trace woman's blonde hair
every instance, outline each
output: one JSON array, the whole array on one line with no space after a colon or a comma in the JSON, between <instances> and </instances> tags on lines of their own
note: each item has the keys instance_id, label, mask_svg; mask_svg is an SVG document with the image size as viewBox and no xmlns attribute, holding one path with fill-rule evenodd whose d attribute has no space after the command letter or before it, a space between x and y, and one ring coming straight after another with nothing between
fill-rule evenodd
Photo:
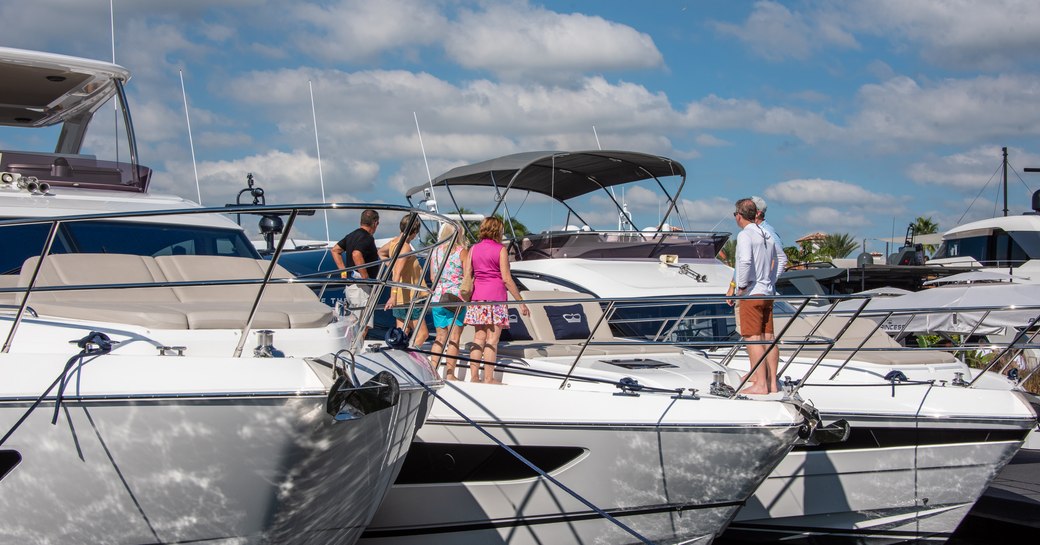
<instances>
[{"instance_id":1,"label":"woman's blonde hair","mask_svg":"<svg viewBox=\"0 0 1040 545\"><path fill-rule=\"evenodd\" d=\"M443 223L439 231L437 240L444 240L454 235L456 231L455 227L449 223ZM460 233L455 242L455 247L466 247L466 242L465 235Z\"/></svg>"},{"instance_id":2,"label":"woman's blonde hair","mask_svg":"<svg viewBox=\"0 0 1040 545\"><path fill-rule=\"evenodd\" d=\"M502 220L497 217L494 216L486 218L480 223L479 234L480 239L491 239L501 243L504 233L504 225Z\"/></svg>"}]
</instances>

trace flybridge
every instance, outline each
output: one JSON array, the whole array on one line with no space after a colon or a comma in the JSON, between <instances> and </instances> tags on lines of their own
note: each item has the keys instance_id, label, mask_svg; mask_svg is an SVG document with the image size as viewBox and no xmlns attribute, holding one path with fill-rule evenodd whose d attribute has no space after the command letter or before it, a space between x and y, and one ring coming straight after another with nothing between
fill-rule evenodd
<instances>
[{"instance_id":1,"label":"flybridge","mask_svg":"<svg viewBox=\"0 0 1040 545\"><path fill-rule=\"evenodd\" d=\"M54 54L0 47L0 137L10 149L10 142L23 141L29 142L50 141L45 134L56 134L51 147L38 148L35 144L30 151L0 149L0 190L19 190L45 194L52 188L61 187L146 192L151 173L149 168L139 165L135 137L123 86L130 77L129 71L115 64ZM84 150L86 132L95 112L115 97L121 115L115 131L94 131L103 137L97 144L99 149L113 155L99 157ZM23 137L24 131L33 131L30 138Z\"/></svg>"}]
</instances>

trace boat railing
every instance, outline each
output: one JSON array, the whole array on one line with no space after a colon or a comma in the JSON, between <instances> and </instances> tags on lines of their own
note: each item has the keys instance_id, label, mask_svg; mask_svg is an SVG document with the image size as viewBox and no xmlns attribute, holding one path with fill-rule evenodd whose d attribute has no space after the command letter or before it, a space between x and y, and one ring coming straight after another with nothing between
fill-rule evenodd
<instances>
[{"instance_id":1,"label":"boat railing","mask_svg":"<svg viewBox=\"0 0 1040 545\"><path fill-rule=\"evenodd\" d=\"M557 340L552 334L536 334L528 341L518 341L504 342L500 349L500 358L503 351L508 354L519 348L529 346L547 348L557 344L567 344L576 350L545 356L570 360L567 372L560 375L561 381L560 388L565 388L570 380L580 378L575 373L582 358L593 353L598 357L611 354L629 354L619 347L640 347L639 353L653 353L655 346L664 351L677 348L693 350L723 347L741 348L751 344L766 344L761 342L732 339L681 340L657 338L653 339L624 337L617 336L610 332L609 325L618 310L630 307L646 308L650 306L681 306L687 308L726 299L718 297L684 296L645 298L599 298L576 293L572 294L557 292L550 298L539 297L538 292L524 292L524 300L496 302L509 307L516 307L524 302L534 314L541 307L567 305L589 305L598 311L584 315L590 334L582 339ZM788 339L784 341L786 345L826 347L832 343L831 339L817 335L796 339ZM454 309L457 317L463 314L469 306L490 304L488 302L479 301L473 302L430 303L427 307L446 307ZM633 323L652 323L655 318L640 318L626 321ZM512 372L529 373L525 369L499 364Z\"/></svg>"},{"instance_id":2,"label":"boat railing","mask_svg":"<svg viewBox=\"0 0 1040 545\"><path fill-rule=\"evenodd\" d=\"M976 355L980 351L992 356L982 369L968 384L974 384L985 373L1001 365L997 372L1004 375L1021 359L1024 363L1026 351L1040 348L1036 343L1040 330L1040 304L987 305L946 307L921 307L909 309L876 309L862 308L857 312L847 309L837 309L839 301L835 301L829 312L836 316L855 316L873 321L876 325L871 333L881 330L898 340L911 340L923 345L916 348L907 346L904 350L940 350L957 354L963 362L970 355ZM1016 380L1023 385L1040 369L1038 365L1025 366L1026 375ZM1011 337L1010 341L1002 342L990 340L989 335L1002 333L1003 338ZM927 342L922 338L935 337Z\"/></svg>"},{"instance_id":3,"label":"boat railing","mask_svg":"<svg viewBox=\"0 0 1040 545\"><path fill-rule=\"evenodd\" d=\"M685 346L696 347L729 348L719 363L726 365L749 344L767 344L769 350L776 347L788 349L777 375L782 376L806 349L817 350L823 346L802 381L814 372L829 356L840 361L827 380L834 380L859 354L942 351L957 355L962 361L985 350L992 356L966 385L974 385L984 374L1000 365L998 372L1004 374L1012 368L1016 359L1026 351L1037 352L1039 335L1040 305L917 308L905 310L875 310L868 307L870 295L822 296L733 297L717 296L692 296L685 298L655 298L637 303L642 310L669 308L677 310L672 316L656 315L650 318L616 318L623 306L614 305L615 318L608 320L614 327L659 321L660 325L647 338L656 341L667 339ZM711 336L692 342L679 335L683 330L699 332L713 329L704 326L704 322L733 320L732 309L722 304L747 299L768 299L785 303L774 315L784 319L773 341L745 342L732 332L727 337ZM971 317L971 321L962 320L960 332L936 334L932 345L908 346L897 344L895 339L916 340L907 336L917 328L909 327L930 316L951 314ZM1006 316L1006 330L1012 339L1003 343L981 338L980 333L993 333L996 327L984 325L986 318ZM1038 366L1026 367L1016 381L1022 385L1038 372ZM788 330L802 317L809 329L793 335ZM890 345L876 346L877 335L886 336L893 334ZM885 325L893 323L901 324L897 330ZM830 321L826 334L821 328ZM918 331L917 339L924 334Z\"/></svg>"},{"instance_id":4,"label":"boat railing","mask_svg":"<svg viewBox=\"0 0 1040 545\"><path fill-rule=\"evenodd\" d=\"M27 218L0 221L0 228L30 225L47 225L47 233L24 286L4 284L0 289L0 296L15 295L14 303L0 303L0 312L15 314L1 350L8 353L26 314L36 319L40 314L29 304L33 293L70 292L159 288L209 287L255 285L256 291L251 298L234 352L234 357L240 357L264 297L271 285L298 284L322 290L331 285L342 286L353 283L373 284L373 293L366 308L361 311L357 323L360 330L375 310L380 292L387 286L412 290L419 294L430 294L432 284L424 281L433 269L435 279L439 279L447 260L448 251L439 264L428 258L436 247L452 244L462 230L460 224L440 214L393 205L327 203L288 206L270 205L244 205L221 207L154 210ZM44 266L53 255L52 250L66 224L115 220L126 221L128 225L145 220L171 224L171 218L206 215L250 214L265 216L278 215L287 217L276 245L259 278L245 278L172 281L118 282L40 285L39 280ZM412 213L414 222L433 221L453 224L456 228L450 236L409 252L402 252L399 245L388 258L379 260L380 274L376 279L341 278L341 273L360 268L352 267L293 277L279 278L274 277L287 242L291 238L296 221L300 215L310 215L319 210L361 213L364 209L374 209L381 212L402 215ZM394 281L392 277L395 263L411 257L422 258L422 279L414 283ZM361 335L355 335L352 350L359 351L364 341ZM411 306L429 303L429 297L417 296L411 302Z\"/></svg>"}]
</instances>

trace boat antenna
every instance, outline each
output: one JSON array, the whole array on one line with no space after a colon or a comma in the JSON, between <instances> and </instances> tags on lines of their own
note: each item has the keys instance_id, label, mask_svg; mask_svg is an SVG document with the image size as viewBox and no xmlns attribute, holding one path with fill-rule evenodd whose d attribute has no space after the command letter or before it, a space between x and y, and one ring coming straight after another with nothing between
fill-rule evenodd
<instances>
[{"instance_id":1,"label":"boat antenna","mask_svg":"<svg viewBox=\"0 0 1040 545\"><path fill-rule=\"evenodd\" d=\"M1003 175L1003 199L1004 203L1003 212L1005 218L1008 214L1008 149L1006 146L1002 148L1003 159L1002 163Z\"/></svg>"},{"instance_id":2,"label":"boat antenna","mask_svg":"<svg viewBox=\"0 0 1040 545\"><path fill-rule=\"evenodd\" d=\"M179 74L186 119L188 134L196 185L198 198L198 204L202 205L201 191L197 167L196 157L193 142L187 98L183 75L183 70L178 70Z\"/></svg>"},{"instance_id":3,"label":"boat antenna","mask_svg":"<svg viewBox=\"0 0 1040 545\"><path fill-rule=\"evenodd\" d=\"M427 199L427 205L428 207L431 199L435 199L433 181L426 153L416 112L413 110L413 117L415 121L416 129L424 162L427 173L430 193ZM436 212L436 208L432 208L431 211ZM460 219L461 222L461 211L459 211ZM433 202L435 207L436 200L434 200Z\"/></svg>"},{"instance_id":4,"label":"boat antenna","mask_svg":"<svg viewBox=\"0 0 1040 545\"><path fill-rule=\"evenodd\" d=\"M315 137L316 151L318 164L320 188L321 188L322 203L325 204L326 200L321 157L316 116L315 103L313 91L312 81L308 79L308 85L309 89ZM328 210L323 210L326 235L326 242L330 242L331 238L329 229L328 214Z\"/></svg>"},{"instance_id":5,"label":"boat antenna","mask_svg":"<svg viewBox=\"0 0 1040 545\"><path fill-rule=\"evenodd\" d=\"M116 141L115 146L116 162L119 162L119 104L118 100L113 100L113 114L115 137ZM110 33L111 53L112 63L116 64L115 41L114 18L114 0L110 0Z\"/></svg>"}]
</instances>

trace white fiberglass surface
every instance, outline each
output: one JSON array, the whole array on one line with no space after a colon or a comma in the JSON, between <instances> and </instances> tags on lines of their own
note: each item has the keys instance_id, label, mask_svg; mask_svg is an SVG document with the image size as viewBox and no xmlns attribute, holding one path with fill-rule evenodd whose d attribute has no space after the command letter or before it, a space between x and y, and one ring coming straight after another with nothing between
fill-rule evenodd
<instances>
[{"instance_id":1,"label":"white fiberglass surface","mask_svg":"<svg viewBox=\"0 0 1040 545\"><path fill-rule=\"evenodd\" d=\"M698 294L716 294L723 293L732 276L732 269L715 260L691 260L682 264L688 264L691 270L703 276L703 280L680 271L681 264L675 266L662 264L658 261L644 260L611 260L557 259L514 262L510 267L516 271L532 271L560 278L581 286L601 297L629 297Z\"/></svg>"}]
</instances>

